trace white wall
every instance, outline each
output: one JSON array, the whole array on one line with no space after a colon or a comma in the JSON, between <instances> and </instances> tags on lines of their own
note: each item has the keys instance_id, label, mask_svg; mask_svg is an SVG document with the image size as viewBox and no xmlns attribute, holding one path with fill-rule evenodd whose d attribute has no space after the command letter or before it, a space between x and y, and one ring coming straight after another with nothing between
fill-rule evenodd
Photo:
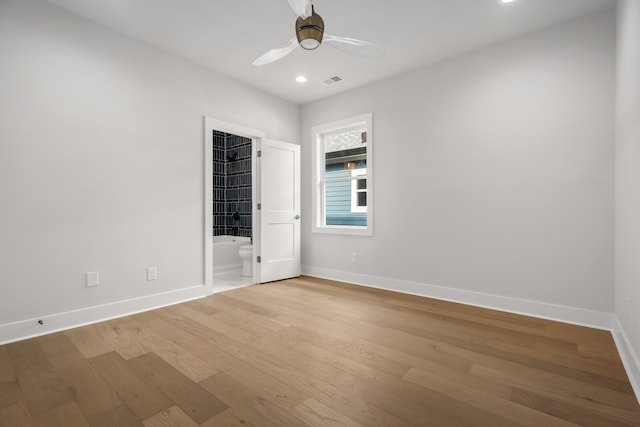
<instances>
[{"instance_id":1,"label":"white wall","mask_svg":"<svg viewBox=\"0 0 640 427\"><path fill-rule=\"evenodd\" d=\"M605 323L611 318L598 313L613 313L613 173L615 14L609 10L533 33L394 78L303 106L301 133L303 164L311 162L311 126L373 111L375 166L374 236L370 238L319 235L311 233L311 177L309 169L303 171L303 249L303 272L477 303L515 311L536 311L538 307L568 306L586 312L565 320L589 323ZM351 252L358 252L357 264L351 263ZM550 312L548 317L564 317ZM592 312L598 320L588 320Z\"/></svg>"},{"instance_id":2,"label":"white wall","mask_svg":"<svg viewBox=\"0 0 640 427\"><path fill-rule=\"evenodd\" d=\"M295 142L299 134L299 107L202 68L37 0L2 0L0 8L0 342L9 339L2 331L26 335L34 333L33 319L183 289L204 283L203 115L266 132L266 136ZM84 288L84 273L99 270L101 283L97 288ZM145 267L158 266L158 281L146 282ZM2 327L20 325L17 332ZM45 322L45 329L57 327Z\"/></svg>"},{"instance_id":3,"label":"white wall","mask_svg":"<svg viewBox=\"0 0 640 427\"><path fill-rule=\"evenodd\" d=\"M636 0L623 0L618 3L617 61L616 150L615 156L616 178L616 209L615 252L616 256L615 271L615 311L618 321L619 345L629 375L636 386L636 392L640 397L640 357L640 279L640 40L640 3Z\"/></svg>"}]
</instances>

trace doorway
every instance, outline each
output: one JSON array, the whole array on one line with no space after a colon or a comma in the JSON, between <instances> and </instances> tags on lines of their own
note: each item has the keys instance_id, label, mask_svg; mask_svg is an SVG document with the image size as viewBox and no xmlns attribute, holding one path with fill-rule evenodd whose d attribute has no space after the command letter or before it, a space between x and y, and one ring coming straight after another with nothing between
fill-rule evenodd
<instances>
[{"instance_id":1,"label":"doorway","mask_svg":"<svg viewBox=\"0 0 640 427\"><path fill-rule=\"evenodd\" d=\"M264 132L205 117L205 161L204 192L205 208L204 267L205 285L214 293L249 285L300 276L300 145L266 139ZM226 140L217 150L214 146L214 138ZM244 169L250 169L250 174L243 174ZM240 183L252 183L241 188ZM252 251L247 255L248 245ZM236 192L240 198L234 199ZM250 162L247 156L250 149ZM250 262L242 261L243 257Z\"/></svg>"},{"instance_id":2,"label":"doorway","mask_svg":"<svg viewBox=\"0 0 640 427\"><path fill-rule=\"evenodd\" d=\"M246 286L255 283L253 260L253 187L253 139L213 129L213 136L213 252L213 288Z\"/></svg>"},{"instance_id":3,"label":"doorway","mask_svg":"<svg viewBox=\"0 0 640 427\"><path fill-rule=\"evenodd\" d=\"M213 293L258 283L259 277L255 247L259 241L259 224L257 220L258 182L257 152L259 143L264 137L264 132L205 117L205 256L205 284ZM240 253L248 260L249 265L241 258Z\"/></svg>"}]
</instances>

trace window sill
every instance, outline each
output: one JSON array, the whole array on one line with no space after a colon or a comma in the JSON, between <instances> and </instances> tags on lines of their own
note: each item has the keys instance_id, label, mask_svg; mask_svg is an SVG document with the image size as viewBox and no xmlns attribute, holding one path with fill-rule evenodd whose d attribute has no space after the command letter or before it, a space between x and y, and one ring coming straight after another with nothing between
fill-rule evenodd
<instances>
[{"instance_id":1,"label":"window sill","mask_svg":"<svg viewBox=\"0 0 640 427\"><path fill-rule=\"evenodd\" d=\"M354 236L373 236L373 230L369 227L365 228L361 227L345 226L327 226L323 227L312 227L312 233L323 234L343 235Z\"/></svg>"}]
</instances>

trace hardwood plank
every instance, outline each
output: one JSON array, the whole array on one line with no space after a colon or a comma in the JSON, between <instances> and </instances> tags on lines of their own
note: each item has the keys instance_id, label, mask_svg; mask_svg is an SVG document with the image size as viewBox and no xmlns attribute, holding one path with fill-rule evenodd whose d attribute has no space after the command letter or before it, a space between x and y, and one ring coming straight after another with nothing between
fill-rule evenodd
<instances>
[{"instance_id":1,"label":"hardwood plank","mask_svg":"<svg viewBox=\"0 0 640 427\"><path fill-rule=\"evenodd\" d=\"M551 374L524 369L513 372L491 368L475 364L469 372L482 378L488 378L505 383L530 391L535 391L544 397L548 397L560 402L564 402L585 408L599 414L607 416L613 419L640 425L640 414L637 410L638 403L634 396L580 382Z\"/></svg>"},{"instance_id":2,"label":"hardwood plank","mask_svg":"<svg viewBox=\"0 0 640 427\"><path fill-rule=\"evenodd\" d=\"M180 344L178 339L173 339L172 336L181 337L181 333L186 330L179 327L179 322L168 321L160 317L164 310L157 310L153 312L142 313L136 318L154 334L163 341L152 344L145 343L150 349L157 348L163 348L158 354L169 363L173 365L173 357L171 353L175 352L175 357L181 356L183 352L187 353L204 363L202 370L198 370L196 376L192 372L189 375L185 370L181 370L184 374L193 379L198 378L198 382L218 372L217 366L206 351L202 351L195 353L188 348ZM164 347L168 347L169 355L165 357ZM174 365L179 369L183 361ZM204 343L200 339L199 343ZM186 370L192 371L188 367ZM174 334L175 330L179 332ZM188 336L194 336L190 333ZM205 374L210 371L210 374Z\"/></svg>"},{"instance_id":3,"label":"hardwood plank","mask_svg":"<svg viewBox=\"0 0 640 427\"><path fill-rule=\"evenodd\" d=\"M459 425L465 421L458 418L459 410L455 413L443 413L439 408L457 406L451 399L427 392L411 383L403 380L398 376L374 369L360 362L339 355L323 348L303 342L282 340L277 342L276 348L259 347L261 352L271 355L288 347L292 350L286 353L292 355L294 359L287 359L288 365L297 368L323 383L333 385L335 389L341 388L353 398L357 398L368 405L367 411L384 419L389 418L395 423L415 423L423 425ZM475 387L498 393L506 398L510 397L511 389L490 381L483 380L476 383ZM474 420L501 426L502 420L494 416L489 418L480 410L473 409L465 411L467 417L473 413ZM448 372L450 381L460 381L462 373L432 363L431 368L441 373ZM343 382L328 380L324 375L334 378L341 378ZM313 367L309 370L306 366Z\"/></svg>"},{"instance_id":4,"label":"hardwood plank","mask_svg":"<svg viewBox=\"0 0 640 427\"><path fill-rule=\"evenodd\" d=\"M147 324L155 329L162 330L164 335L192 353L201 356L214 365L217 371L223 371L245 384L250 384L251 388L265 398L280 407L291 410L304 400L305 396L295 387L275 376L269 374L244 360L239 359L236 354L229 353L219 348L213 341L220 343L218 335L214 334L212 338L207 338L206 334L201 334L201 329L205 329L203 325L191 323L183 324L192 333L186 332L184 328L179 328L159 318L144 320Z\"/></svg>"},{"instance_id":5,"label":"hardwood plank","mask_svg":"<svg viewBox=\"0 0 640 427\"><path fill-rule=\"evenodd\" d=\"M204 298L202 299L194 300L186 302L183 305L188 308L198 311L202 312L204 314L208 315L212 315L216 314L220 312L220 310L207 304L210 298Z\"/></svg>"},{"instance_id":6,"label":"hardwood plank","mask_svg":"<svg viewBox=\"0 0 640 427\"><path fill-rule=\"evenodd\" d=\"M262 306L259 301L255 302L246 300L242 300L231 298L232 293L230 292L215 294L216 300L228 303L240 308L268 318L274 318L281 313ZM206 303L211 298L206 298L202 300Z\"/></svg>"},{"instance_id":7,"label":"hardwood plank","mask_svg":"<svg viewBox=\"0 0 640 427\"><path fill-rule=\"evenodd\" d=\"M104 339L100 336L95 328L91 325L86 325L88 326L68 330L63 332L74 344L87 359L114 351L114 349L106 343Z\"/></svg>"},{"instance_id":8,"label":"hardwood plank","mask_svg":"<svg viewBox=\"0 0 640 427\"><path fill-rule=\"evenodd\" d=\"M227 405L233 408L244 417L257 426L304 426L305 424L301 419L264 399L250 389L224 373L221 372L199 383L212 394L216 396Z\"/></svg>"},{"instance_id":9,"label":"hardwood plank","mask_svg":"<svg viewBox=\"0 0 640 427\"><path fill-rule=\"evenodd\" d=\"M137 338L145 348L159 356L168 363L195 382L200 381L218 372L201 359L195 356L174 343L173 341L167 339L138 320L129 319L129 323L138 327Z\"/></svg>"},{"instance_id":10,"label":"hardwood plank","mask_svg":"<svg viewBox=\"0 0 640 427\"><path fill-rule=\"evenodd\" d=\"M68 402L42 414L36 418L36 425L40 427L57 427L61 426L70 427L89 427L89 425L75 402Z\"/></svg>"},{"instance_id":11,"label":"hardwood plank","mask_svg":"<svg viewBox=\"0 0 640 427\"><path fill-rule=\"evenodd\" d=\"M66 384L68 392L86 418L108 411L121 405L122 401L115 391L110 387L106 383L95 370L89 362L65 334L57 333L38 338L38 342L46 354L62 381Z\"/></svg>"},{"instance_id":12,"label":"hardwood plank","mask_svg":"<svg viewBox=\"0 0 640 427\"><path fill-rule=\"evenodd\" d=\"M173 406L173 402L155 386L149 382L128 365L124 359L116 351L89 359L91 364L120 396L126 405L137 415L141 421L163 410L165 410Z\"/></svg>"},{"instance_id":13,"label":"hardwood plank","mask_svg":"<svg viewBox=\"0 0 640 427\"><path fill-rule=\"evenodd\" d=\"M227 408L227 406L204 389L174 368L154 353L150 353L128 361L129 365L166 395L191 418L198 423L205 421ZM168 409L168 415L172 410Z\"/></svg>"},{"instance_id":14,"label":"hardwood plank","mask_svg":"<svg viewBox=\"0 0 640 427\"><path fill-rule=\"evenodd\" d=\"M359 362L341 356L330 351L314 345L302 342L296 345L294 349L316 363L324 363L366 379L376 382L386 386L397 385L400 378L377 370ZM464 382L468 387L490 393L501 398L508 399L513 391L511 387L502 383L494 381L490 378L478 378L468 374L432 362L428 367L430 372L437 372L440 376L453 383ZM401 392L397 388L395 392ZM423 363L423 367L428 366Z\"/></svg>"},{"instance_id":15,"label":"hardwood plank","mask_svg":"<svg viewBox=\"0 0 640 427\"><path fill-rule=\"evenodd\" d=\"M17 376L6 347L5 345L0 348L0 409L10 406L19 402L22 398L22 394Z\"/></svg>"},{"instance_id":16,"label":"hardwood plank","mask_svg":"<svg viewBox=\"0 0 640 427\"><path fill-rule=\"evenodd\" d=\"M444 353L440 344L426 340L407 340L402 337L389 335L385 333L377 334L372 334L365 339L361 338L356 335L358 329L328 321L323 322L324 327L312 324L301 319L294 319L287 316L281 316L292 323L289 333L297 332L301 340L306 340L311 344L314 337L318 336L318 343L334 341L338 344L331 346L338 349L350 345L356 347L349 352L359 360L364 357L380 361L377 365L382 365L381 370L392 370L401 376L411 367L420 367L424 365L429 369L434 363L465 372L472 366L473 361L456 355ZM386 359L393 362L386 364Z\"/></svg>"},{"instance_id":17,"label":"hardwood plank","mask_svg":"<svg viewBox=\"0 0 640 427\"><path fill-rule=\"evenodd\" d=\"M279 351L279 346L275 345L270 349L263 347L255 348L251 346L245 346L232 342L228 342L220 345L224 350L268 373L277 378L282 378L288 383L317 400L340 409L343 413L351 413L358 421L366 424L395 426L404 424L400 419L383 408L371 404L357 394L368 386L361 382L355 381L353 377L348 375L340 375L334 376L335 372L331 367L317 366L306 360L299 354L295 354L285 351Z\"/></svg>"},{"instance_id":18,"label":"hardwood plank","mask_svg":"<svg viewBox=\"0 0 640 427\"><path fill-rule=\"evenodd\" d=\"M283 307L283 311L288 314L277 317L282 320L312 333L323 334L329 331L337 336L358 344L362 347L382 357L386 357L409 366L414 366L425 360L438 363L466 372L472 364L472 360L460 357L454 354L446 354L442 350L443 343L413 336L400 331L395 331L364 323L355 325L345 322L334 321L329 317L320 317L316 314L306 314L302 312L293 312Z\"/></svg>"},{"instance_id":19,"label":"hardwood plank","mask_svg":"<svg viewBox=\"0 0 640 427\"><path fill-rule=\"evenodd\" d=\"M139 330L137 324L130 322L131 316L121 318L99 323L92 325L99 337L100 335L110 348L115 350L125 359L131 359L146 354L147 350L141 343L138 336Z\"/></svg>"},{"instance_id":20,"label":"hardwood plank","mask_svg":"<svg viewBox=\"0 0 640 427\"><path fill-rule=\"evenodd\" d=\"M523 368L529 368L554 374L563 377L571 378L576 380L614 390L624 393L633 395L633 391L628 379L625 381L613 379L607 376L600 375L596 368L587 371L561 365L512 353L505 350L498 350L476 345L453 345L446 343L438 345L439 350L445 354L449 354L453 356L457 356L481 365L490 366L502 370L509 370ZM624 373L624 369L621 366L620 368Z\"/></svg>"},{"instance_id":21,"label":"hardwood plank","mask_svg":"<svg viewBox=\"0 0 640 427\"><path fill-rule=\"evenodd\" d=\"M246 419L246 418L239 415L231 408L229 408L212 418L206 422L201 424L201 427L252 427L255 426Z\"/></svg>"},{"instance_id":22,"label":"hardwood plank","mask_svg":"<svg viewBox=\"0 0 640 427\"><path fill-rule=\"evenodd\" d=\"M574 426L578 425L549 415L498 397L470 388L463 384L452 384L446 379L441 378L437 372L426 372L413 368L402 378L413 382L424 387L439 391L457 399L466 401L469 405L475 406L506 417L515 424L534 427L543 426Z\"/></svg>"},{"instance_id":23,"label":"hardwood plank","mask_svg":"<svg viewBox=\"0 0 640 427\"><path fill-rule=\"evenodd\" d=\"M470 407L442 394L421 388L412 383L399 378L410 368L405 369L402 374L390 374L386 371L377 369L366 364L356 358L341 356L337 353L333 353L331 348L322 348L302 342L296 345L296 350L301 352L311 359L316 359L329 363L353 374L377 383L373 388L386 390L384 394L379 398L384 400L384 408L397 414L401 417L409 415L409 419L417 423L427 425L486 425L510 425L508 421L479 409ZM469 382L467 378L459 371L427 361L420 365L424 367L428 364L431 370L447 374L451 382L462 381ZM484 391L493 390L501 396L506 397L510 396L510 388L501 386L493 381L470 381L476 388ZM372 402L377 398L374 396L366 396L365 400ZM441 409L448 408L447 412Z\"/></svg>"},{"instance_id":24,"label":"hardwood plank","mask_svg":"<svg viewBox=\"0 0 640 427\"><path fill-rule=\"evenodd\" d=\"M61 380L55 371L48 358L41 348L36 339L25 340L7 345L7 349L19 381L25 403L31 415L36 417L45 412L71 401L71 397L66 386Z\"/></svg>"},{"instance_id":25,"label":"hardwood plank","mask_svg":"<svg viewBox=\"0 0 640 427\"><path fill-rule=\"evenodd\" d=\"M215 319L234 326L258 337L263 337L270 334L270 333L279 331L288 326L287 324L243 310L233 310L235 311L217 313L212 317Z\"/></svg>"},{"instance_id":26,"label":"hardwood plank","mask_svg":"<svg viewBox=\"0 0 640 427\"><path fill-rule=\"evenodd\" d=\"M199 427L199 424L197 423L177 406L174 406L151 417L143 421L144 427Z\"/></svg>"},{"instance_id":27,"label":"hardwood plank","mask_svg":"<svg viewBox=\"0 0 640 427\"><path fill-rule=\"evenodd\" d=\"M0 427L17 427L15 426L26 427L35 426L35 423L29 411L22 402L19 402L0 409Z\"/></svg>"},{"instance_id":28,"label":"hardwood plank","mask_svg":"<svg viewBox=\"0 0 640 427\"><path fill-rule=\"evenodd\" d=\"M355 361L365 364L370 367L399 377L406 373L411 366L415 366L415 363L411 363L408 355L397 357L390 355L391 349L383 349L383 346L370 345L367 341L358 339L346 334L342 334L326 329L321 334L316 330L311 330L307 328L300 322L295 322L296 324L287 329L286 333L289 338L297 344L302 342L318 346ZM465 363L465 370L472 365L470 363Z\"/></svg>"},{"instance_id":29,"label":"hardwood plank","mask_svg":"<svg viewBox=\"0 0 640 427\"><path fill-rule=\"evenodd\" d=\"M600 415L588 408L581 407L563 402L544 397L536 393L516 388L515 387L510 400L517 403L548 414L558 418L561 418L585 427L598 427L602 426L613 427L627 427L637 425L636 423L628 423L616 420Z\"/></svg>"},{"instance_id":30,"label":"hardwood plank","mask_svg":"<svg viewBox=\"0 0 640 427\"><path fill-rule=\"evenodd\" d=\"M209 329L234 340L244 343L249 343L255 341L258 337L258 335L249 332L230 324L218 320L201 312L189 308L185 306L175 306L167 308L166 312L182 318L186 318L195 322L199 323Z\"/></svg>"},{"instance_id":31,"label":"hardwood plank","mask_svg":"<svg viewBox=\"0 0 640 427\"><path fill-rule=\"evenodd\" d=\"M336 426L357 427L362 425L352 420L346 416L323 404L313 399L306 399L303 403L297 406L294 410L294 414L303 420L308 424L312 426Z\"/></svg>"},{"instance_id":32,"label":"hardwood plank","mask_svg":"<svg viewBox=\"0 0 640 427\"><path fill-rule=\"evenodd\" d=\"M91 427L142 427L143 425L140 419L133 413L129 407L124 404L105 412L94 416L88 420Z\"/></svg>"},{"instance_id":33,"label":"hardwood plank","mask_svg":"<svg viewBox=\"0 0 640 427\"><path fill-rule=\"evenodd\" d=\"M278 313L259 307L241 300L230 298L223 294L215 294L205 300L204 304L217 309L218 313L215 313L214 317L218 316L222 314L234 315L235 317L242 316L246 319L258 324L264 324L266 328L273 330L280 330L283 326L287 326L273 319L280 313Z\"/></svg>"}]
</instances>

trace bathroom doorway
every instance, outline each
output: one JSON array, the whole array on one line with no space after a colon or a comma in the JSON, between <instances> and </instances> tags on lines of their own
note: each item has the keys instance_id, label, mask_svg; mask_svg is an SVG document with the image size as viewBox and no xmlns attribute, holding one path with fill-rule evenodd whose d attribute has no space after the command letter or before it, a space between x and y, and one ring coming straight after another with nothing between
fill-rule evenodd
<instances>
[{"instance_id":1,"label":"bathroom doorway","mask_svg":"<svg viewBox=\"0 0 640 427\"><path fill-rule=\"evenodd\" d=\"M205 229L208 235L205 239L205 284L211 288L211 292L217 292L258 283L257 267L254 248L259 238L257 215L258 186L257 181L257 151L258 143L264 136L262 132L238 126L209 118L205 118L205 159L205 202L208 206L205 210Z\"/></svg>"}]
</instances>

